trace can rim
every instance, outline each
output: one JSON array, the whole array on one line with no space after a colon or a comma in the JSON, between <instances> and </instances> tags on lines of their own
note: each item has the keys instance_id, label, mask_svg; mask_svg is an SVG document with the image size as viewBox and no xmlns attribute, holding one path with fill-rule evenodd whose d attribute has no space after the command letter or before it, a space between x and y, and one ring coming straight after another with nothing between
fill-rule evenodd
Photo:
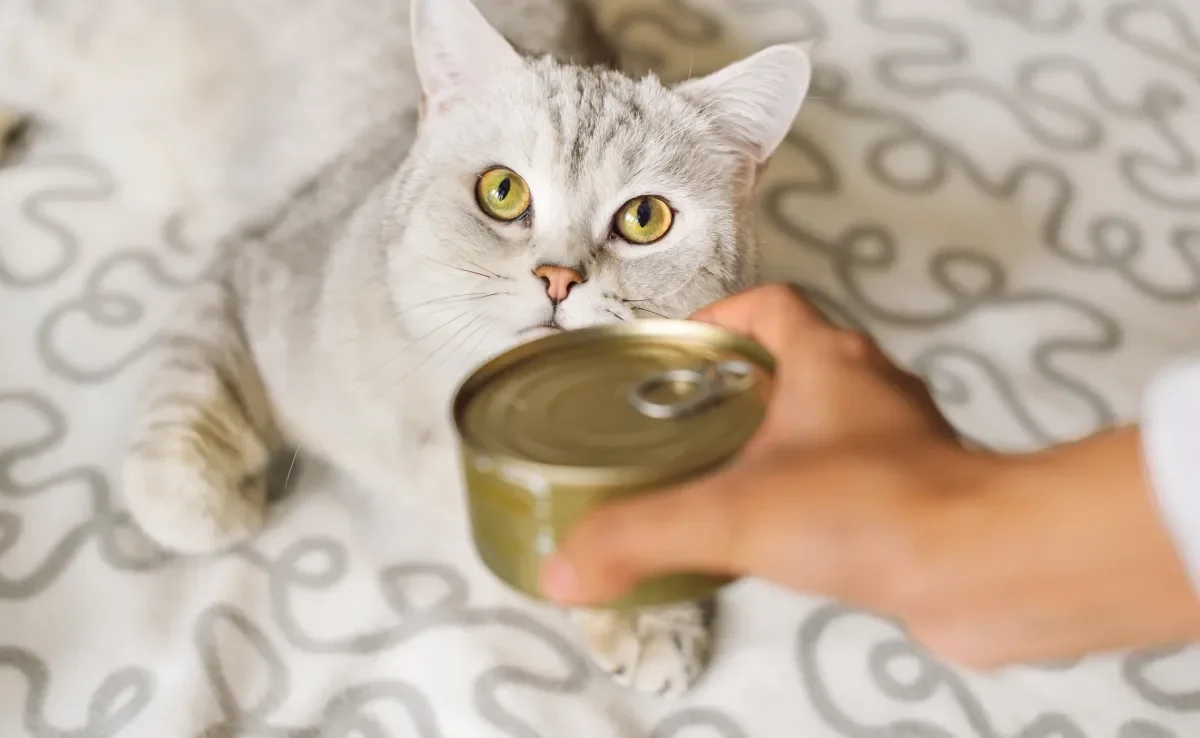
<instances>
[{"instance_id":1,"label":"can rim","mask_svg":"<svg viewBox=\"0 0 1200 738\"><path fill-rule=\"evenodd\" d=\"M607 484L634 485L656 483L703 471L707 468L683 463L661 467L633 466L570 466L545 463L486 448L466 430L465 419L468 408L481 389L503 371L538 355L548 346L568 348L606 337L685 338L713 347L732 350L771 374L775 371L775 358L759 343L746 336L715 325L687 319L640 319L626 322L595 325L544 336L519 345L486 361L471 371L455 390L452 408L453 421L460 444L471 456L463 460L470 464L475 457L485 457L503 469L558 484L589 484L600 478ZM727 459L712 459L712 466L717 466Z\"/></svg>"}]
</instances>

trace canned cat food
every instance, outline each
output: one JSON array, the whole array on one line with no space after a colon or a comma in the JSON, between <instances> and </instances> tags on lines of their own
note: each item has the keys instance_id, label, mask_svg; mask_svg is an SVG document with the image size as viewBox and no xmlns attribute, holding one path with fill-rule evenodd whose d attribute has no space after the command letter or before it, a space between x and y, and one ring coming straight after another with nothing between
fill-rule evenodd
<instances>
[{"instance_id":1,"label":"canned cat food","mask_svg":"<svg viewBox=\"0 0 1200 738\"><path fill-rule=\"evenodd\" d=\"M669 485L712 470L732 459L760 426L775 369L771 355L754 341L723 329L693 321L641 320L557 333L526 343L487 362L463 382L453 402L454 421L459 434L473 539L482 561L499 579L528 596L539 598L538 573L542 562L583 514L609 501ZM683 572L646 581L609 608L652 606L699 598L711 594L730 579Z\"/></svg>"}]
</instances>

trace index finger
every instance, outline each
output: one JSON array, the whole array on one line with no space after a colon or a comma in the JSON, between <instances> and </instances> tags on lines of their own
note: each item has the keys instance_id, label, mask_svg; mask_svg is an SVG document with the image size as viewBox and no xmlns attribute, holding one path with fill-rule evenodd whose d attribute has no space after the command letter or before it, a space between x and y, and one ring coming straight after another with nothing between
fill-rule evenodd
<instances>
[{"instance_id":1,"label":"index finger","mask_svg":"<svg viewBox=\"0 0 1200 738\"><path fill-rule=\"evenodd\" d=\"M890 517L889 497L860 493L860 489L874 492L885 475L845 455L809 456L791 448L670 488L609 502L591 512L574 526L541 571L541 585L547 596L563 605L602 606L629 592L636 584L656 576L682 572L761 577L788 586L866 603L881 593L876 559L903 531Z\"/></svg>"},{"instance_id":2,"label":"index finger","mask_svg":"<svg viewBox=\"0 0 1200 738\"><path fill-rule=\"evenodd\" d=\"M798 338L826 326L820 312L793 287L787 284L771 284L750 289L714 303L694 313L691 319L716 325L752 338L777 357L788 348L795 346Z\"/></svg>"}]
</instances>

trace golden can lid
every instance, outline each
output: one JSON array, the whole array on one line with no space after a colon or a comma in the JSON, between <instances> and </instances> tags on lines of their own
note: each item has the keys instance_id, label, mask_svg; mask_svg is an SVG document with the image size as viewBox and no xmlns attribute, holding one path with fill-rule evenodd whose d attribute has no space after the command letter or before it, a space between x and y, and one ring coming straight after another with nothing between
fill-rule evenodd
<instances>
[{"instance_id":1,"label":"golden can lid","mask_svg":"<svg viewBox=\"0 0 1200 738\"><path fill-rule=\"evenodd\" d=\"M743 336L706 324L691 321L643 320L554 334L525 344L487 363L464 382L455 400L455 419L462 441L479 455L507 469L532 471L547 483L640 484L676 479L729 459L750 439L763 419L774 363L764 348Z\"/></svg>"}]
</instances>

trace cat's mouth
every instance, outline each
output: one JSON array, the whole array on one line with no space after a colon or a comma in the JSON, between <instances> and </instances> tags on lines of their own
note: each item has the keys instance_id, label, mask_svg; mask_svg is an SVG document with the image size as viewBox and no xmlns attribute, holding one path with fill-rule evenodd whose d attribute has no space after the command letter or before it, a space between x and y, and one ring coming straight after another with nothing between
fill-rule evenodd
<instances>
[{"instance_id":1,"label":"cat's mouth","mask_svg":"<svg viewBox=\"0 0 1200 738\"><path fill-rule=\"evenodd\" d=\"M552 331L557 332L565 329L554 320L550 320L545 322L528 327L519 331L518 334L522 335L534 332Z\"/></svg>"}]
</instances>

